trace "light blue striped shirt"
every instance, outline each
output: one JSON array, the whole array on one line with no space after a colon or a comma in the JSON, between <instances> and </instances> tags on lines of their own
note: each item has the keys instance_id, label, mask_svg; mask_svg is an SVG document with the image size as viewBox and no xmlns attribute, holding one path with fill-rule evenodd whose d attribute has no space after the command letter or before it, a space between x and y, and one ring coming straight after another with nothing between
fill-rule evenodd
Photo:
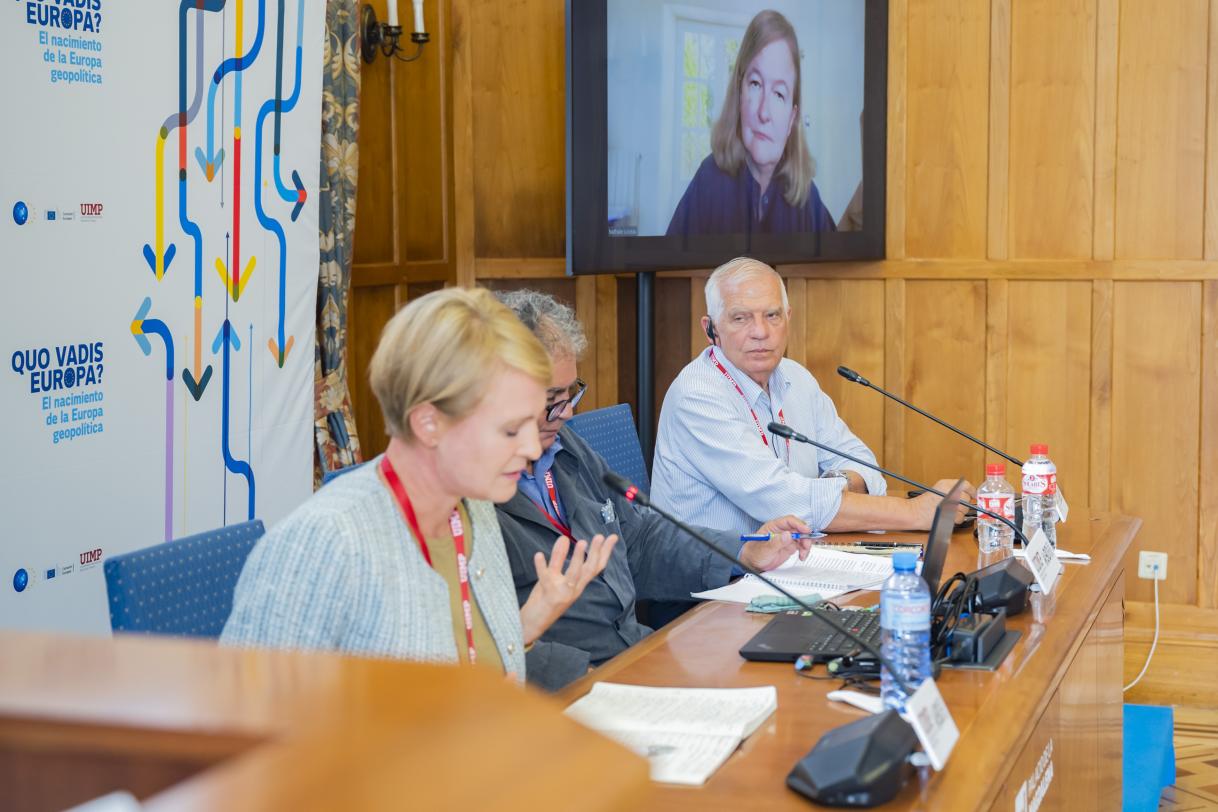
<instances>
[{"instance_id":1,"label":"light blue striped shirt","mask_svg":"<svg viewBox=\"0 0 1218 812\"><path fill-rule=\"evenodd\" d=\"M769 446L765 445L748 408L754 409L762 430L782 412L787 425L809 437L858 458L874 462L876 457L839 417L832 402L805 367L784 357L769 380L769 393L730 363L720 348L714 353L745 394L743 398L710 359L708 347L684 368L666 392L660 418L652 474L652 499L684 520L719 529L745 533L776 517L793 513L817 529L826 527L839 510L845 479L819 477L825 470L854 470L862 476L870 494L883 495L887 485L880 474L808 445L795 442L788 442L766 432Z\"/></svg>"}]
</instances>

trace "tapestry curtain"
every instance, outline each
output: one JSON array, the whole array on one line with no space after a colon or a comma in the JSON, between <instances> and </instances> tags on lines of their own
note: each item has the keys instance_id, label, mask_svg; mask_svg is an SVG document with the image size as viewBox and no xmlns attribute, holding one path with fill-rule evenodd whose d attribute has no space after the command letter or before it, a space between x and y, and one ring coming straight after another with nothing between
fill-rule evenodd
<instances>
[{"instance_id":1,"label":"tapestry curtain","mask_svg":"<svg viewBox=\"0 0 1218 812\"><path fill-rule=\"evenodd\" d=\"M347 313L351 276L358 165L359 100L361 56L359 36L359 5L357 0L328 0L326 11L326 42L323 69L322 125L319 201L320 261L317 303L317 338L315 354L315 487L320 485L323 474L361 462L361 456L350 399L345 361Z\"/></svg>"}]
</instances>

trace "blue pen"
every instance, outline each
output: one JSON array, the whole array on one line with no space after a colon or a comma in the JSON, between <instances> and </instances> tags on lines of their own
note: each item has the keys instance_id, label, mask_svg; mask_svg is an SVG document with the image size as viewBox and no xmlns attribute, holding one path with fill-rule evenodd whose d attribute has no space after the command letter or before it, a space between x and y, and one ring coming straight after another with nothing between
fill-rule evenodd
<instances>
[{"instance_id":1,"label":"blue pen","mask_svg":"<svg viewBox=\"0 0 1218 812\"><path fill-rule=\"evenodd\" d=\"M767 541L771 539L771 534L744 534L739 537L741 542L756 541ZM823 537L824 533L800 533L796 532L791 534L792 539L813 539Z\"/></svg>"}]
</instances>

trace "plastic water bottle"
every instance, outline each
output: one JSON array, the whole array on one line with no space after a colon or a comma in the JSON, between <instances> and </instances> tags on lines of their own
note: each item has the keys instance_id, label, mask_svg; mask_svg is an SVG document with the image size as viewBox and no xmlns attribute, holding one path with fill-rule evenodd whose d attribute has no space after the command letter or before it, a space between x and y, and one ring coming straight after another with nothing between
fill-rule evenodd
<instances>
[{"instance_id":1,"label":"plastic water bottle","mask_svg":"<svg viewBox=\"0 0 1218 812\"><path fill-rule=\"evenodd\" d=\"M1005 477L1005 463L993 463L986 466L986 479L977 492L977 502L979 506L988 510L1013 522L1015 515L1014 509L1015 491ZM977 518L978 540L980 551L984 553L991 553L1000 549L1013 550L1014 529L978 511Z\"/></svg>"},{"instance_id":2,"label":"plastic water bottle","mask_svg":"<svg viewBox=\"0 0 1218 812\"><path fill-rule=\"evenodd\" d=\"M1056 467L1048 457L1048 446L1044 444L1031 444L1031 455L1024 464L1022 470L1022 490L1023 532L1029 541L1037 530L1043 530L1052 546L1056 547L1057 493Z\"/></svg>"},{"instance_id":3,"label":"plastic water bottle","mask_svg":"<svg viewBox=\"0 0 1218 812\"><path fill-rule=\"evenodd\" d=\"M893 676L899 676L913 693L932 673L929 646L931 626L931 599L926 582L915 572L917 556L910 552L901 552L892 557L894 573L884 584L881 596L882 651L885 659L899 672L895 675L883 666L881 670L881 698L885 706L902 712L909 695Z\"/></svg>"}]
</instances>

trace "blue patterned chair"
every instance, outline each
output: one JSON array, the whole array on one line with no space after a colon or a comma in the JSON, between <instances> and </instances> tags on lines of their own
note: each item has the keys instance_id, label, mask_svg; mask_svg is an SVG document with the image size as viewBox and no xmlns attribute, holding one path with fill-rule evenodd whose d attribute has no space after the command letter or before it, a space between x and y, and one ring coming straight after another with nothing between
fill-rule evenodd
<instances>
[{"instance_id":1,"label":"blue patterned chair","mask_svg":"<svg viewBox=\"0 0 1218 812\"><path fill-rule=\"evenodd\" d=\"M650 493L650 482L637 431L629 404L618 404L613 406L578 414L568 420L567 424L596 451L605 459L611 469L629 479L644 493Z\"/></svg>"},{"instance_id":2,"label":"blue patterned chair","mask_svg":"<svg viewBox=\"0 0 1218 812\"><path fill-rule=\"evenodd\" d=\"M112 631L212 638L218 638L231 611L235 586L249 552L265 531L261 520L254 520L163 543L107 559L104 564Z\"/></svg>"}]
</instances>

